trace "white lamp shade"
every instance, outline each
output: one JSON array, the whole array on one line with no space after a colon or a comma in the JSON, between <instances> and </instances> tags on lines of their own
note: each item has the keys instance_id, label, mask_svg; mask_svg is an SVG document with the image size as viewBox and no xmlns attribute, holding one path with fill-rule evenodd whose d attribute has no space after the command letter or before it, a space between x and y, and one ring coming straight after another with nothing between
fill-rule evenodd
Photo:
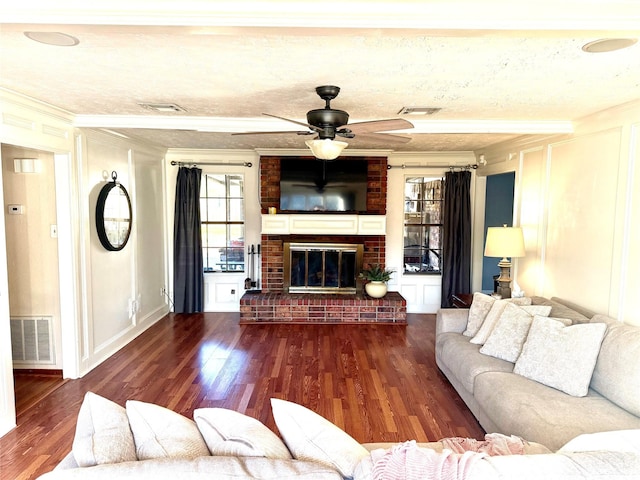
<instances>
[{"instance_id":1,"label":"white lamp shade","mask_svg":"<svg viewBox=\"0 0 640 480\"><path fill-rule=\"evenodd\" d=\"M341 154L342 150L348 146L348 143L329 139L318 139L314 140L310 140L305 142L316 158L324 160L332 160L337 158Z\"/></svg>"},{"instance_id":2,"label":"white lamp shade","mask_svg":"<svg viewBox=\"0 0 640 480\"><path fill-rule=\"evenodd\" d=\"M525 256L525 249L522 229L519 227L488 227L484 255L488 257L496 257L503 258L510 257L512 258Z\"/></svg>"}]
</instances>

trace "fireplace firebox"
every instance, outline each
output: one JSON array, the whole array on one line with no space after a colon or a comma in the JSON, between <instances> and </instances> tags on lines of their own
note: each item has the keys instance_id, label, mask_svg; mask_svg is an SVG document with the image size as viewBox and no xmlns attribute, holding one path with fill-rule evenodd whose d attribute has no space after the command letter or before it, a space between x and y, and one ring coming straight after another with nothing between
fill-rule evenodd
<instances>
[{"instance_id":1,"label":"fireplace firebox","mask_svg":"<svg viewBox=\"0 0 640 480\"><path fill-rule=\"evenodd\" d=\"M286 293L330 293L354 294L362 291L362 285L357 276L362 269L363 244L302 243L285 242L283 246L284 260L284 285Z\"/></svg>"}]
</instances>

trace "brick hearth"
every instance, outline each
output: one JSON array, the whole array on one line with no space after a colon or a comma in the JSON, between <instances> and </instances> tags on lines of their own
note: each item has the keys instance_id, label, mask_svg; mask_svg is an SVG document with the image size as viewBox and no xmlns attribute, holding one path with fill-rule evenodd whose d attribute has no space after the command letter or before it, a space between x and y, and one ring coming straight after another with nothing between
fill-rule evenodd
<instances>
[{"instance_id":1,"label":"brick hearth","mask_svg":"<svg viewBox=\"0 0 640 480\"><path fill-rule=\"evenodd\" d=\"M244 294L240 302L240 323L383 323L406 324L406 301L398 292L388 292L383 298L377 299L365 295L309 294L288 294L280 292L267 293L258 292Z\"/></svg>"}]
</instances>

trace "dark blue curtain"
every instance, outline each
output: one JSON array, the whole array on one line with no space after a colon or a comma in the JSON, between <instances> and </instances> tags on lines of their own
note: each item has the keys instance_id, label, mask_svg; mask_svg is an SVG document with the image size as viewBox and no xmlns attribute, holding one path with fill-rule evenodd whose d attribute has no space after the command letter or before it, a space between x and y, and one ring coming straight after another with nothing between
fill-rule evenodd
<instances>
[{"instance_id":1,"label":"dark blue curtain","mask_svg":"<svg viewBox=\"0 0 640 480\"><path fill-rule=\"evenodd\" d=\"M441 307L446 308L452 307L451 295L458 293L470 293L471 289L470 283L471 261L471 215L470 190L471 172L467 170L458 172L447 172L445 176L445 190L443 210L443 259Z\"/></svg>"},{"instance_id":2,"label":"dark blue curtain","mask_svg":"<svg viewBox=\"0 0 640 480\"><path fill-rule=\"evenodd\" d=\"M180 167L178 171L176 187L174 224L174 307L175 313L194 313L203 311L203 290L204 284L201 229L200 202L201 169Z\"/></svg>"}]
</instances>

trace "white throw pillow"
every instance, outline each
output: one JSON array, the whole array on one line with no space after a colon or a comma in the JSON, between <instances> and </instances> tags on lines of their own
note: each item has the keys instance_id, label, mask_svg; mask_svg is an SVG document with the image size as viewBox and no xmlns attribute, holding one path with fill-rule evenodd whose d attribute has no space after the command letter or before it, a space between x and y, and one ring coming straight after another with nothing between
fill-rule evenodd
<instances>
[{"instance_id":1,"label":"white throw pillow","mask_svg":"<svg viewBox=\"0 0 640 480\"><path fill-rule=\"evenodd\" d=\"M292 459L291 454L280 438L262 423L256 419L235 411L222 408L202 408L194 410L194 419L212 455L231 456L252 456L285 459Z\"/></svg>"},{"instance_id":2,"label":"white throw pillow","mask_svg":"<svg viewBox=\"0 0 640 480\"><path fill-rule=\"evenodd\" d=\"M345 432L318 414L300 405L280 399L272 398L271 402L273 415L279 431L287 446L295 459L317 462L336 469L345 477L352 477L356 466L361 460L369 455L368 451L354 439Z\"/></svg>"},{"instance_id":3,"label":"white throw pillow","mask_svg":"<svg viewBox=\"0 0 640 480\"><path fill-rule=\"evenodd\" d=\"M490 335L507 305L511 303L520 306L526 306L531 305L531 297L522 297L520 298L501 299L495 301L492 305L490 310L480 328L474 337L469 341L474 344L483 345Z\"/></svg>"},{"instance_id":4,"label":"white throw pillow","mask_svg":"<svg viewBox=\"0 0 640 480\"><path fill-rule=\"evenodd\" d=\"M91 392L87 392L82 403L78 416L75 435L72 447L73 455L79 467L88 467L103 464L110 464L137 460L134 439L129 424L125 408L109 400Z\"/></svg>"},{"instance_id":5,"label":"white throw pillow","mask_svg":"<svg viewBox=\"0 0 640 480\"><path fill-rule=\"evenodd\" d=\"M135 441L137 456L139 460L168 457L173 458L195 458L201 456L209 456L208 448L194 421L166 408L153 404L130 400L126 402L126 411Z\"/></svg>"},{"instance_id":6,"label":"white throw pillow","mask_svg":"<svg viewBox=\"0 0 640 480\"><path fill-rule=\"evenodd\" d=\"M480 353L502 359L510 362L515 363L521 353L522 347L527 337L534 315L548 316L552 307L539 305L521 307L511 303L505 308L495 327L487 340L480 349Z\"/></svg>"},{"instance_id":7,"label":"white throw pillow","mask_svg":"<svg viewBox=\"0 0 640 480\"><path fill-rule=\"evenodd\" d=\"M513 372L557 389L574 396L585 396L588 392L590 382L603 338L606 332L607 324L601 323L579 324L568 326L552 319L536 316L533 321L527 339L522 347L522 352L515 365Z\"/></svg>"},{"instance_id":8,"label":"white throw pillow","mask_svg":"<svg viewBox=\"0 0 640 480\"><path fill-rule=\"evenodd\" d=\"M640 429L629 430L610 431L579 435L568 442L557 451L557 453L564 452L613 451L640 454Z\"/></svg>"},{"instance_id":9,"label":"white throw pillow","mask_svg":"<svg viewBox=\"0 0 640 480\"><path fill-rule=\"evenodd\" d=\"M480 292L475 292L473 295L472 303L469 310L467 326L465 330L462 335L471 337L475 336L485 319L496 299L489 295L484 294Z\"/></svg>"}]
</instances>

